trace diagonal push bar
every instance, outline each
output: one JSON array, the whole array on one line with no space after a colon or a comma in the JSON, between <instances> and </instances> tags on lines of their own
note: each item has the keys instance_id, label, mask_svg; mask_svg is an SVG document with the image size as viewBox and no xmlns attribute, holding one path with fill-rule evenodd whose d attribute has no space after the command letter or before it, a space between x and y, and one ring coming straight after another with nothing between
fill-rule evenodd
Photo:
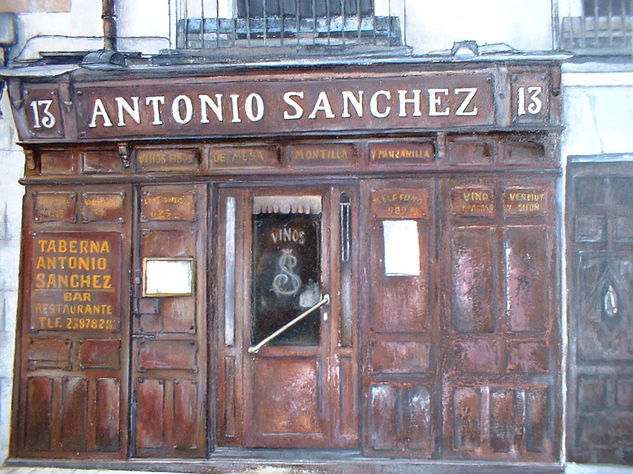
<instances>
[{"instance_id":1,"label":"diagonal push bar","mask_svg":"<svg viewBox=\"0 0 633 474\"><path fill-rule=\"evenodd\" d=\"M252 354L258 353L259 349L283 333L288 329L293 326L306 317L324 305L329 304L330 300L329 294L325 294L321 300L311 307L283 326L272 333L257 344L253 346L249 347L248 352Z\"/></svg>"}]
</instances>

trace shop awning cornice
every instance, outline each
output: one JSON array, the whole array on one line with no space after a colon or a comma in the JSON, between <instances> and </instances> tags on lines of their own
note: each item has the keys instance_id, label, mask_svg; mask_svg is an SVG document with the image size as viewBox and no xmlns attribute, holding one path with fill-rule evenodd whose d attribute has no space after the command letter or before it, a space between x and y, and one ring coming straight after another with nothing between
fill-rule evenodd
<instances>
[{"instance_id":1,"label":"shop awning cornice","mask_svg":"<svg viewBox=\"0 0 633 474\"><path fill-rule=\"evenodd\" d=\"M493 64L546 63L561 64L574 56L564 52L536 51L493 54L483 54L471 57L458 57L441 54L432 54L420 56L376 57L327 57L287 58L276 60L267 60L239 62L208 62L204 60L183 64L158 64L154 62L157 57L134 59L133 64L123 67L104 69L96 67L85 67L80 64L41 64L41 62L31 65L0 68L0 78L56 78L69 74L81 79L86 78L106 80L113 77L131 75L135 76L194 75L204 75L216 72L236 73L263 70L271 70L336 69L398 66L403 67L436 67L440 68L463 67L468 68Z\"/></svg>"}]
</instances>

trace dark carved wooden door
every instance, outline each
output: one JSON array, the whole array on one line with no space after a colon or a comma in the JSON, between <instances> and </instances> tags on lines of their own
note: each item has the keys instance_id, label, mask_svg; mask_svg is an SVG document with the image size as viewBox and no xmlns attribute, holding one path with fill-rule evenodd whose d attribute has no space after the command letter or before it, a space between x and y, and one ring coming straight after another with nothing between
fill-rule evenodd
<instances>
[{"instance_id":1,"label":"dark carved wooden door","mask_svg":"<svg viewBox=\"0 0 633 474\"><path fill-rule=\"evenodd\" d=\"M353 331L354 284L352 280L351 221L352 191L329 188L293 190L222 190L219 201L223 232L221 246L224 260L219 271L224 273L223 306L218 313L224 315L221 346L225 361L220 363L222 386L220 400L220 443L253 447L282 447L337 448L358 446L355 335Z\"/></svg>"},{"instance_id":2,"label":"dark carved wooden door","mask_svg":"<svg viewBox=\"0 0 633 474\"><path fill-rule=\"evenodd\" d=\"M631 191L633 176L631 163L591 164L571 164L567 190L568 214L567 223L569 275L569 362L568 393L569 407L568 450L570 460L580 462L633 463L633 371L630 366L633 359L633 292L633 199Z\"/></svg>"},{"instance_id":3,"label":"dark carved wooden door","mask_svg":"<svg viewBox=\"0 0 633 474\"><path fill-rule=\"evenodd\" d=\"M139 235L135 256L135 292L132 328L132 429L133 451L135 456L180 457L201 457L206 455L206 369L207 365L206 340L207 265L206 254L206 232L207 196L206 185L143 186L139 190Z\"/></svg>"}]
</instances>

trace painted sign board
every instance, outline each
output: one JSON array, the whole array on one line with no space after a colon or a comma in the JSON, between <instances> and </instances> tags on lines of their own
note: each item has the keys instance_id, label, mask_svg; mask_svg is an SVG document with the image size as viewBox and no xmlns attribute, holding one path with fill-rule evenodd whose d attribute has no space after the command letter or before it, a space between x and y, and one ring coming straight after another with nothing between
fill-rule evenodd
<instances>
[{"instance_id":1,"label":"painted sign board","mask_svg":"<svg viewBox=\"0 0 633 474\"><path fill-rule=\"evenodd\" d=\"M78 85L76 100L78 130L83 138L128 137L151 134L192 136L204 135L278 132L280 128L294 132L326 128L332 130L358 130L390 127L415 129L470 125L493 125L495 118L493 78L491 74L454 74L427 73L415 76L372 78L360 82L355 79L335 79L325 82L319 80L246 82L238 84L230 82L188 81L186 85L172 82L151 83L145 86L129 85L105 88L101 85Z\"/></svg>"},{"instance_id":2,"label":"painted sign board","mask_svg":"<svg viewBox=\"0 0 633 474\"><path fill-rule=\"evenodd\" d=\"M97 82L78 82L66 101L70 107L60 107L58 85L29 84L25 86L29 100L20 111L24 139L105 139L114 138L228 136L310 132L320 130L362 132L369 130L429 130L500 125L499 116L522 113L521 120L549 121L548 90L540 83L516 98L521 98L521 108L513 107L499 98L511 90L492 70L474 71L419 71L405 75L379 74L361 79L339 75L325 80L317 76L300 81L289 77L264 76L260 80L228 77L222 80L212 77L172 78L168 81L148 78L135 81ZM406 156L422 159L408 150ZM378 147L376 156L382 156Z\"/></svg>"},{"instance_id":3,"label":"painted sign board","mask_svg":"<svg viewBox=\"0 0 633 474\"><path fill-rule=\"evenodd\" d=\"M30 330L86 331L112 332L120 329L120 283L121 239L120 234L109 232L44 232L31 234L30 291Z\"/></svg>"},{"instance_id":4,"label":"painted sign board","mask_svg":"<svg viewBox=\"0 0 633 474\"><path fill-rule=\"evenodd\" d=\"M72 77L74 86L70 88L63 82L17 82L24 92L21 101L14 102L16 120L22 141L74 141L173 138L257 136L331 132L363 133L388 130L406 132L473 129L477 127L510 128L527 124L531 126L559 122L559 73L541 67L465 68L427 68L420 65L403 73L379 68L360 76L342 70L307 75L301 71L280 73L272 69L256 75L234 73L162 76L160 71L143 68L135 79L105 75ZM374 146L374 158L379 161L397 159L420 162L432 158L433 151L413 144L403 149L392 149L383 145ZM155 150L144 157L151 161L157 157ZM247 153L243 159L256 159L255 155Z\"/></svg>"}]
</instances>

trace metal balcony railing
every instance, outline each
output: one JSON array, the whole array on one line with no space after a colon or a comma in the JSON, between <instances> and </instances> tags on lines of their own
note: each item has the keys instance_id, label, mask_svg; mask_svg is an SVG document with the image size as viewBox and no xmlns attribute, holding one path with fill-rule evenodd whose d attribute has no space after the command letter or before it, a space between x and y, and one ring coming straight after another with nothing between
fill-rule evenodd
<instances>
[{"instance_id":1,"label":"metal balcony railing","mask_svg":"<svg viewBox=\"0 0 633 474\"><path fill-rule=\"evenodd\" d=\"M376 15L374 0L175 0L176 48L182 50L213 50L230 48L297 47L301 48L339 46L375 46L386 48L403 46L399 12L391 10L393 0L382 0L386 15Z\"/></svg>"},{"instance_id":2,"label":"metal balcony railing","mask_svg":"<svg viewBox=\"0 0 633 474\"><path fill-rule=\"evenodd\" d=\"M582 0L582 15L562 17L560 43L562 49L570 50L580 54L601 55L633 55L633 0Z\"/></svg>"}]
</instances>

